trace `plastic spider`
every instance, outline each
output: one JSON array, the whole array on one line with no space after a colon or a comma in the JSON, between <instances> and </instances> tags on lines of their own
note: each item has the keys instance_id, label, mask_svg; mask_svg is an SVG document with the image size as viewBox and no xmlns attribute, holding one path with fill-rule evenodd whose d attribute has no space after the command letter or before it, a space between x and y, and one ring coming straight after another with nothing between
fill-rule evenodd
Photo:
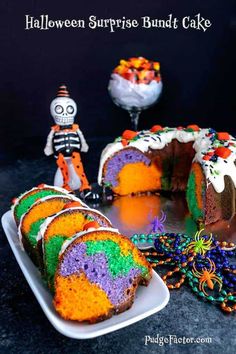
<instances>
[{"instance_id":1,"label":"plastic spider","mask_svg":"<svg viewBox=\"0 0 236 354\"><path fill-rule=\"evenodd\" d=\"M206 267L204 267L202 272L199 272L196 268L195 263L194 261L192 273L195 277L199 278L199 290L203 292L207 297L208 295L208 294L205 290L205 284L207 284L208 288L212 290L213 290L216 283L220 284L219 285L219 291L221 291L222 285L222 280L215 274L216 268L215 263L211 260L209 258L205 258L207 259L210 265L208 270Z\"/></svg>"},{"instance_id":2,"label":"plastic spider","mask_svg":"<svg viewBox=\"0 0 236 354\"><path fill-rule=\"evenodd\" d=\"M194 241L190 242L186 249L186 252L193 251L200 254L200 255L204 255L207 251L211 249L212 241L212 235L211 233L207 240L205 237L201 237L201 233L205 230L203 229L202 229L196 233L194 237Z\"/></svg>"},{"instance_id":3,"label":"plastic spider","mask_svg":"<svg viewBox=\"0 0 236 354\"><path fill-rule=\"evenodd\" d=\"M160 218L157 216L154 217L153 221L151 221L151 225L152 227L150 233L152 233L165 232L164 223L166 220L166 215L161 209L161 214Z\"/></svg>"}]
</instances>

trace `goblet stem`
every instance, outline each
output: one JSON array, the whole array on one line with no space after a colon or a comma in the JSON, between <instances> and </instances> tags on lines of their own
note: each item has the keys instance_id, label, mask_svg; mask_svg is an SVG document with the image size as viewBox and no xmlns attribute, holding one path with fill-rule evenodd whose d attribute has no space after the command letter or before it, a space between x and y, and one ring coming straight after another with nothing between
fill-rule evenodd
<instances>
[{"instance_id":1,"label":"goblet stem","mask_svg":"<svg viewBox=\"0 0 236 354\"><path fill-rule=\"evenodd\" d=\"M131 122L132 128L134 131L137 131L138 127L139 117L141 112L140 110L136 110L132 109L134 110L129 110L129 114L131 118Z\"/></svg>"}]
</instances>

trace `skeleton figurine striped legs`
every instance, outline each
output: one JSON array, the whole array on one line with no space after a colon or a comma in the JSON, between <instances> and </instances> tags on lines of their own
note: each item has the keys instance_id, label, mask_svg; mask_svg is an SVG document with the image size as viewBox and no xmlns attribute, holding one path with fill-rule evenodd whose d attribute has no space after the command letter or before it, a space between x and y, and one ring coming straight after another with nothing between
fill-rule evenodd
<instances>
[{"instance_id":1,"label":"skeleton figurine striped legs","mask_svg":"<svg viewBox=\"0 0 236 354\"><path fill-rule=\"evenodd\" d=\"M58 170L55 175L54 184L65 188L68 190L79 190L82 198L95 200L99 198L99 194L91 192L91 187L86 177L80 155L80 152L88 152L88 146L82 132L77 124L74 124L74 119L77 112L77 106L74 100L70 98L69 93L65 85L60 86L60 87L56 98L51 102L50 109L51 114L56 124L52 127L47 139L47 142L44 151L47 156L52 155L57 159Z\"/></svg>"},{"instance_id":2,"label":"skeleton figurine striped legs","mask_svg":"<svg viewBox=\"0 0 236 354\"><path fill-rule=\"evenodd\" d=\"M87 190L91 190L91 186L90 186L86 176L84 170L80 155L78 152L73 152L71 162L72 160L73 167L80 180L81 184L79 189L80 191ZM62 153L60 153L57 159L57 164L61 172L63 179L63 188L68 189L66 190L71 190L70 186L69 185L69 170L66 159L64 157Z\"/></svg>"}]
</instances>

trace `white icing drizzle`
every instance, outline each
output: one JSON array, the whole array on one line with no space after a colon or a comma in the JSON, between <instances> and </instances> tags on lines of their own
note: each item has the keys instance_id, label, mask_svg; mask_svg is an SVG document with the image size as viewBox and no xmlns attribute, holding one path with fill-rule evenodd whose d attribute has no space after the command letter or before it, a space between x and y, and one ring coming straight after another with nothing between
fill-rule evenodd
<instances>
[{"instance_id":1,"label":"white icing drizzle","mask_svg":"<svg viewBox=\"0 0 236 354\"><path fill-rule=\"evenodd\" d=\"M72 242L76 239L86 234L103 231L113 232L119 234L119 230L117 229L106 227L108 228L103 227L99 227L99 228L91 230L90 229L85 231L80 231L82 232L77 233L72 237L64 241L64 244L63 242L59 255L60 257L61 255Z\"/></svg>"},{"instance_id":2,"label":"white icing drizzle","mask_svg":"<svg viewBox=\"0 0 236 354\"><path fill-rule=\"evenodd\" d=\"M182 143L194 141L193 148L195 149L196 153L193 161L201 164L207 180L212 184L217 193L221 193L224 189L225 185L224 180L224 176L230 176L236 189L236 168L235 164L236 156L236 140L231 135L229 139L224 141L224 146L229 148L231 150L231 154L225 159L218 156L217 161L212 161L204 160L203 158L206 153L213 150L222 145L222 140L220 143L217 139L212 141L211 138L215 133L210 134L211 129L201 129L198 131L188 131L184 129L171 128L165 127L163 131L159 134L153 133L148 130L140 131L138 140L131 140L128 145L124 146L119 139L113 143L108 144L103 151L101 155L98 177L98 183L102 186L103 178L103 172L104 166L107 160L120 150L129 149L129 147L134 147L143 153L145 153L150 149L157 150L162 149L172 141L175 139ZM234 145L229 145L230 142Z\"/></svg>"},{"instance_id":3,"label":"white icing drizzle","mask_svg":"<svg viewBox=\"0 0 236 354\"><path fill-rule=\"evenodd\" d=\"M235 162L236 158L236 141L234 137L230 135L229 140L225 141L224 145L230 149L231 153L226 159L218 157L216 163L208 160L204 160L203 157L207 152L211 151L219 146L219 141L213 142L211 141L210 136L208 137L204 134L200 133L198 138L195 142L193 146L196 152L196 154L193 160L195 162L199 162L201 165L205 174L206 178L213 186L216 192L221 193L225 187L224 176L230 176L236 189L236 167ZM235 144L235 145L228 146L229 143Z\"/></svg>"},{"instance_id":4,"label":"white icing drizzle","mask_svg":"<svg viewBox=\"0 0 236 354\"><path fill-rule=\"evenodd\" d=\"M22 221L25 214L23 214L20 219L20 222L18 226L18 231L19 243L22 250L24 251L24 247L22 241L22 236L23 238L21 230L22 225Z\"/></svg>"}]
</instances>

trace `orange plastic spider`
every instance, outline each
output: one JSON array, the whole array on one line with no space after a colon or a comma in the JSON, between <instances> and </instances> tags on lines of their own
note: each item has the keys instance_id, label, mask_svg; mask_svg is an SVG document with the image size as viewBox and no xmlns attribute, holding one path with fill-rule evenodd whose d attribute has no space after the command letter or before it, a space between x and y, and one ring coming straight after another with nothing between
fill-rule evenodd
<instances>
[{"instance_id":1,"label":"orange plastic spider","mask_svg":"<svg viewBox=\"0 0 236 354\"><path fill-rule=\"evenodd\" d=\"M201 237L201 235L204 230L205 229L202 229L196 233L194 237L194 241L190 242L186 249L187 253L190 251L193 251L202 255L204 255L207 251L211 249L212 241L212 233L207 240L203 237Z\"/></svg>"},{"instance_id":2,"label":"orange plastic spider","mask_svg":"<svg viewBox=\"0 0 236 354\"><path fill-rule=\"evenodd\" d=\"M216 268L215 263L211 260L208 258L206 258L208 261L210 265L208 270L206 267L204 267L202 272L199 272L196 268L195 263L194 261L192 273L198 278L199 278L199 290L203 292L207 297L208 295L208 294L205 290L204 288L206 283L208 287L208 288L212 290L213 290L216 283L220 284L219 285L219 291L221 291L222 285L222 280L215 274Z\"/></svg>"}]
</instances>

